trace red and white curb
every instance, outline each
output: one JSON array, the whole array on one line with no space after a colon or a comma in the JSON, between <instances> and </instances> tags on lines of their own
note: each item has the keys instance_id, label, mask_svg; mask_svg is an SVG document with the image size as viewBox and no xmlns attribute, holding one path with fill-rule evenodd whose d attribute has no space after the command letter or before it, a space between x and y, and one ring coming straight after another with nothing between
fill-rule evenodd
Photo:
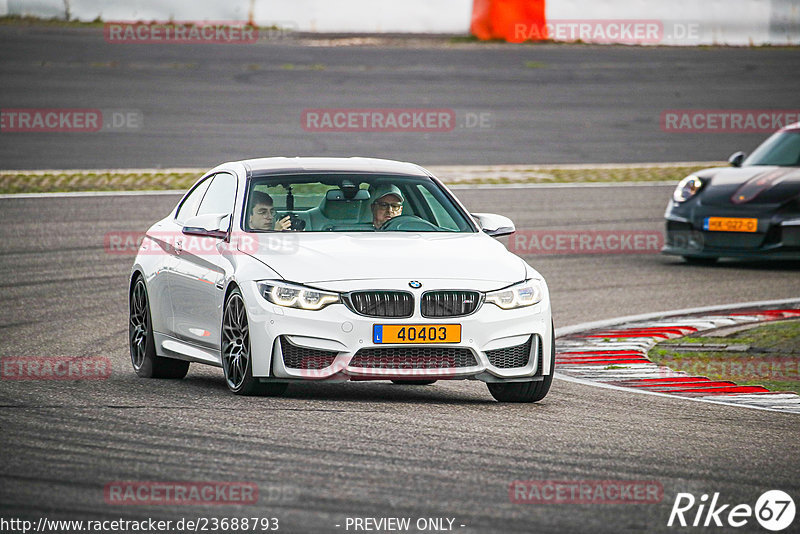
<instances>
[{"instance_id":1,"label":"red and white curb","mask_svg":"<svg viewBox=\"0 0 800 534\"><path fill-rule=\"evenodd\" d=\"M800 394L782 392L772 392L761 386L741 386L729 381L718 381L657 365L647 358L648 351L660 341L695 334L721 327L752 323L761 323L800 316L800 298L788 300L748 303L712 308L701 308L622 318L561 329L557 332L556 357L556 378L642 393L673 396L694 400L785 412L800 413Z\"/></svg>"}]
</instances>

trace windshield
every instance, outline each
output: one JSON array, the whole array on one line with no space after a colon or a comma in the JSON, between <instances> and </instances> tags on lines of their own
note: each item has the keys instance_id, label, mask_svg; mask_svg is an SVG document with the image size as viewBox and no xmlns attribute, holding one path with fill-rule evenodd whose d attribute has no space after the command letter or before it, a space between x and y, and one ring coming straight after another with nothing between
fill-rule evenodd
<instances>
[{"instance_id":1,"label":"windshield","mask_svg":"<svg viewBox=\"0 0 800 534\"><path fill-rule=\"evenodd\" d=\"M780 132L774 134L760 145L743 163L743 165L764 165L787 166L800 166L800 131L796 131Z\"/></svg>"},{"instance_id":2,"label":"windshield","mask_svg":"<svg viewBox=\"0 0 800 534\"><path fill-rule=\"evenodd\" d=\"M429 178L416 176L363 174L311 174L256 176L251 179L245 201L242 227L249 232L293 231L318 232L364 232L387 231L424 232L475 232L476 228L463 211L446 191Z\"/></svg>"}]
</instances>

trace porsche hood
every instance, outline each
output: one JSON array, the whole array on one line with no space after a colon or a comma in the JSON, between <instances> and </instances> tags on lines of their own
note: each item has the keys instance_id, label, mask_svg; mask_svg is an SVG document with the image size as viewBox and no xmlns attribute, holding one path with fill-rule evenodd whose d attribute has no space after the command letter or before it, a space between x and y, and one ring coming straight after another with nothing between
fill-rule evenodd
<instances>
[{"instance_id":1,"label":"porsche hood","mask_svg":"<svg viewBox=\"0 0 800 534\"><path fill-rule=\"evenodd\" d=\"M750 166L739 168L728 168L708 169L695 174L706 182L702 191L702 203L706 205L727 206L744 204L778 206L794 199L800 195L800 168L796 167L762 166Z\"/></svg>"}]
</instances>

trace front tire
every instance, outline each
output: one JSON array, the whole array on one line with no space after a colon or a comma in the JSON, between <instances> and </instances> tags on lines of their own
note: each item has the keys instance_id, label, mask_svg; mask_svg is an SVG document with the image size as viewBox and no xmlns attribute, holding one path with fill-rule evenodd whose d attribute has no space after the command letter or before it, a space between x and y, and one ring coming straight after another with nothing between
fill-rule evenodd
<instances>
[{"instance_id":1,"label":"front tire","mask_svg":"<svg viewBox=\"0 0 800 534\"><path fill-rule=\"evenodd\" d=\"M156 355L149 303L146 286L142 277L138 276L135 281L130 295L129 308L129 345L132 365L137 376L144 378L157 378L180 379L185 377L189 368L189 362L170 358L160 357Z\"/></svg>"},{"instance_id":2,"label":"front tire","mask_svg":"<svg viewBox=\"0 0 800 534\"><path fill-rule=\"evenodd\" d=\"M222 327L221 354L223 369L227 385L231 392L238 395L257 395L278 396L283 394L288 387L288 383L262 383L252 375L252 355L249 334L249 327L245 305L242 294L238 288L234 288L229 294L225 302Z\"/></svg>"},{"instance_id":3,"label":"front tire","mask_svg":"<svg viewBox=\"0 0 800 534\"><path fill-rule=\"evenodd\" d=\"M550 360L550 374L544 376L542 381L515 382L509 383L487 383L487 386L492 396L499 402L526 403L536 402L542 400L548 393L552 383L555 364L555 336L553 327Z\"/></svg>"}]
</instances>

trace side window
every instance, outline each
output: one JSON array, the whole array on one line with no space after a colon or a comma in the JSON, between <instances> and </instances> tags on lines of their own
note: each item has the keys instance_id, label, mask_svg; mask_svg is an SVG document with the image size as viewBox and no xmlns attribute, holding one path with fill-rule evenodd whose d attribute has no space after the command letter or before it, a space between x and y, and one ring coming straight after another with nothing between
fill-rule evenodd
<instances>
[{"instance_id":1,"label":"side window","mask_svg":"<svg viewBox=\"0 0 800 534\"><path fill-rule=\"evenodd\" d=\"M181 224L189 218L194 216L201 201L208 187L211 182L211 178L207 178L192 190L192 191L186 198L181 205L176 215L176 222Z\"/></svg>"},{"instance_id":2,"label":"side window","mask_svg":"<svg viewBox=\"0 0 800 534\"><path fill-rule=\"evenodd\" d=\"M233 212L236 193L236 179L233 175L226 173L219 173L214 178L200 204L197 215L225 213L229 214Z\"/></svg>"}]
</instances>

